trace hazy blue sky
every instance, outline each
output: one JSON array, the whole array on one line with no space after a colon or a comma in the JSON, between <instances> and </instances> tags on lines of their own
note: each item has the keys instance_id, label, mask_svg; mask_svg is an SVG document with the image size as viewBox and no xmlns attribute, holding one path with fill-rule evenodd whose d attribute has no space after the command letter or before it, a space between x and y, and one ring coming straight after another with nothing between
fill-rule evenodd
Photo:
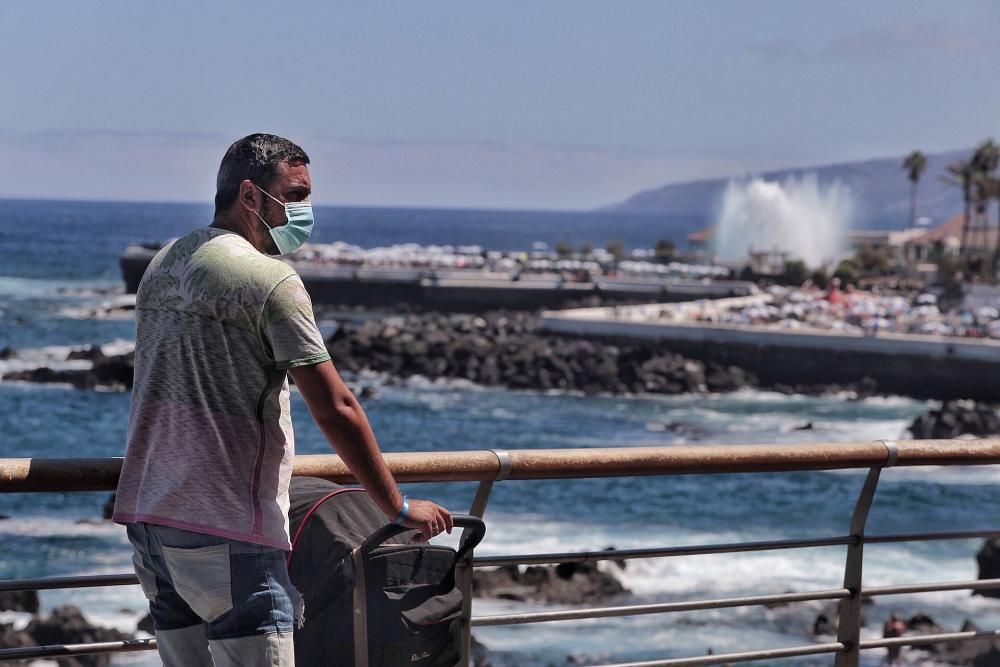
<instances>
[{"instance_id":1,"label":"hazy blue sky","mask_svg":"<svg viewBox=\"0 0 1000 667\"><path fill-rule=\"evenodd\" d=\"M796 165L962 148L1000 131L1000 2L836 1L555 1L439 2L434 0L278 3L3 0L0 14L0 195L197 201L211 199L219 159L231 141L252 131L272 131L298 140L312 156L316 199L323 203L579 208L602 205L666 182Z\"/></svg>"}]
</instances>

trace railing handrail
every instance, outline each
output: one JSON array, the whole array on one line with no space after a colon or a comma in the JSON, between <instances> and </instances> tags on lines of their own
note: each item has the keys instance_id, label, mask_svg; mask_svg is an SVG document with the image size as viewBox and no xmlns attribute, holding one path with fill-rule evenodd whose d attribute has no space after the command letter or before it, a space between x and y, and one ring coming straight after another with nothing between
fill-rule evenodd
<instances>
[{"instance_id":1,"label":"railing handrail","mask_svg":"<svg viewBox=\"0 0 1000 667\"><path fill-rule=\"evenodd\" d=\"M399 482L480 482L470 513L482 517L494 482L507 479L526 480L853 469L868 469L866 480L857 498L847 535L615 551L482 557L474 559L473 566L552 562L554 558L578 561L611 560L833 546L846 546L847 554L843 587L834 589L726 598L477 617L471 615L471 568L460 568L464 623L462 657L468 658L470 626L506 625L747 606L795 600L840 600L837 642L755 651L620 664L613 667L690 667L786 657L835 653L837 667L857 667L861 650L929 641L933 638L963 641L1000 635L1000 629L974 633L950 633L917 639L861 641L861 599L867 595L895 595L937 591L998 589L1000 579L922 583L872 587L862 585L863 544L995 536L1000 530L957 530L935 533L864 535L867 518L882 469L901 466L1000 464L1000 439L975 440L889 441L842 443L697 445L575 449L496 450L386 454L388 465ZM116 487L122 464L122 458L52 459L0 458L0 493L91 491L108 491ZM83 645L32 647L0 650L0 660L91 653L112 653L155 648L153 639ZM0 581L2 590L31 590L136 584L130 574L111 574ZM343 483L356 482L345 463L335 455L296 456L293 475L320 477Z\"/></svg>"},{"instance_id":2,"label":"railing handrail","mask_svg":"<svg viewBox=\"0 0 1000 667\"><path fill-rule=\"evenodd\" d=\"M1000 438L976 440L918 440L893 442L893 449L880 442L780 444L715 444L639 447L511 450L508 479L524 480L721 473L778 472L880 467L894 457L893 466L952 465L983 465L1000 463ZM95 491L114 490L121 470L122 458L70 458L66 459L0 458L0 492ZM399 482L435 482L495 480L502 464L492 450L386 454L385 459ZM292 475L320 477L345 484L357 481L339 455L297 455Z\"/></svg>"}]
</instances>

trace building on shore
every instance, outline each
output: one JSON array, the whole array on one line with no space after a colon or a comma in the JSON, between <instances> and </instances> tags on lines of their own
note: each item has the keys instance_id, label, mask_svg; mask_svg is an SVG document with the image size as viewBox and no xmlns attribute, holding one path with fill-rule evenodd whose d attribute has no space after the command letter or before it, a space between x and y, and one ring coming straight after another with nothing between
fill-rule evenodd
<instances>
[{"instance_id":1,"label":"building on shore","mask_svg":"<svg viewBox=\"0 0 1000 667\"><path fill-rule=\"evenodd\" d=\"M943 258L958 258L960 254L972 260L988 261L998 249L998 232L996 226L990 226L985 215L980 223L974 220L967 230L963 231L965 215L959 214L934 227L921 226L899 230L856 230L848 233L849 246L853 254L866 253L882 253L891 263L894 272L903 277L918 278L933 282L937 279L938 261ZM690 233L687 238L689 252L694 256L707 260L712 258L715 226ZM751 262L759 254L748 251L747 262ZM796 259L786 254L786 260Z\"/></svg>"}]
</instances>

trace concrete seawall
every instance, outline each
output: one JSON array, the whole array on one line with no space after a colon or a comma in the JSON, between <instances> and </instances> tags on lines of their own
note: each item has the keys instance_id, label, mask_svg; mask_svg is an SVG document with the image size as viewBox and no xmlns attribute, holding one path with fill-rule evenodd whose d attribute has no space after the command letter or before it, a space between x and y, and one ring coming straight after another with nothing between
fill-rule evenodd
<instances>
[{"instance_id":1,"label":"concrete seawall","mask_svg":"<svg viewBox=\"0 0 1000 667\"><path fill-rule=\"evenodd\" d=\"M808 385L857 383L867 377L876 381L879 392L934 399L968 398L1000 402L1000 341L893 334L869 336L820 331L794 331L685 322L643 321L628 318L630 309L645 309L650 313L659 306L639 306L626 308L595 308L543 313L542 331L615 341L654 340L662 342L664 349L703 361L738 366L756 374L764 384Z\"/></svg>"},{"instance_id":2,"label":"concrete seawall","mask_svg":"<svg viewBox=\"0 0 1000 667\"><path fill-rule=\"evenodd\" d=\"M313 266L293 263L314 303L349 306L386 307L407 304L417 309L450 312L474 312L500 309L537 310L581 303L585 299L594 297L604 302L624 302L651 301L674 302L708 298L714 299L749 293L755 288L750 283L735 281L704 282L693 280L662 281L611 279L582 283L562 281L555 277L526 274L519 280L490 277L476 271L449 271L437 276L435 271L400 268L355 268L347 266ZM156 251L131 246L119 260L127 293L135 293L144 272Z\"/></svg>"}]
</instances>

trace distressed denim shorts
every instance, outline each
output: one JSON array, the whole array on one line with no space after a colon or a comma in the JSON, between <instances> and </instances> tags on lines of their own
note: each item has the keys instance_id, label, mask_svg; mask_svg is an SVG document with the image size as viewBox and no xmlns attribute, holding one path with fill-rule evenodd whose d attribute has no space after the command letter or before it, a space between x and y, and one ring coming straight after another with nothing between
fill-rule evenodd
<instances>
[{"instance_id":1,"label":"distressed denim shorts","mask_svg":"<svg viewBox=\"0 0 1000 667\"><path fill-rule=\"evenodd\" d=\"M127 526L128 537L134 548L133 563L143 591L150 603L150 613L156 631L168 631L203 624L207 641L292 632L302 613L301 598L289 579L286 562L287 552L270 547L145 523L132 523Z\"/></svg>"}]
</instances>

